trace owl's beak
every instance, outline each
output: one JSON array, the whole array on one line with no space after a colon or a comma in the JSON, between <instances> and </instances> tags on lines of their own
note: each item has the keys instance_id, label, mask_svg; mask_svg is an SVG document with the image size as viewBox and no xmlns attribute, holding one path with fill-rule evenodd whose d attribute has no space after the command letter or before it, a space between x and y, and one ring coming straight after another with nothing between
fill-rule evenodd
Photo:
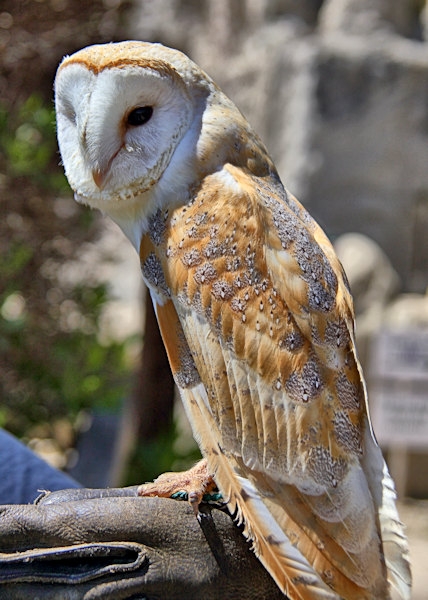
<instances>
[{"instance_id":1,"label":"owl's beak","mask_svg":"<svg viewBox=\"0 0 428 600\"><path fill-rule=\"evenodd\" d=\"M101 190L103 187L106 178L108 173L108 169L106 170L102 170L94 169L92 172L92 176L95 183L97 187Z\"/></svg>"},{"instance_id":2,"label":"owl's beak","mask_svg":"<svg viewBox=\"0 0 428 600\"><path fill-rule=\"evenodd\" d=\"M92 171L92 176L95 183L97 187L101 190L103 189L109 176L112 164L114 160L124 146L122 144L114 153L109 160L105 162L101 168L94 168Z\"/></svg>"}]
</instances>

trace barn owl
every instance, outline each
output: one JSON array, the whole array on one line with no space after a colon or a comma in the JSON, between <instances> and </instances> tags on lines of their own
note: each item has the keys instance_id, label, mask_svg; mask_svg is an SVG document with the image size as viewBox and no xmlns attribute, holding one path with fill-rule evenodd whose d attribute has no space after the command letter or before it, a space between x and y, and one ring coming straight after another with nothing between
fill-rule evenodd
<instances>
[{"instance_id":1,"label":"barn owl","mask_svg":"<svg viewBox=\"0 0 428 600\"><path fill-rule=\"evenodd\" d=\"M143 279L149 288L174 377L204 459L186 474L168 474L141 488L141 495L171 495L183 489L197 508L204 492L216 486L266 569L290 600L410 598L410 575L407 545L395 506L395 490L370 425L364 380L355 350L352 300L344 272L325 234L297 200L284 188L265 147L237 108L199 67L179 51L143 41L91 46L63 59L57 71L55 86L58 141L66 174L77 201L99 209L119 225L140 254Z\"/></svg>"}]
</instances>

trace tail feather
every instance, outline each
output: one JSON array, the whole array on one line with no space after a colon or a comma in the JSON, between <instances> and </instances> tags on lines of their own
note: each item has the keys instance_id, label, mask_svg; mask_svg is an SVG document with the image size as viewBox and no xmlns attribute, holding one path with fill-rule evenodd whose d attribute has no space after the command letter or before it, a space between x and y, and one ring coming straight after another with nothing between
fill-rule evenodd
<instances>
[{"instance_id":1,"label":"tail feather","mask_svg":"<svg viewBox=\"0 0 428 600\"><path fill-rule=\"evenodd\" d=\"M292 486L282 485L265 477L263 486L271 488L273 492L270 497L266 495L263 499L266 505L280 526L289 536L293 536L297 545L313 567L336 592L339 596L351 600L371 600L379 598L388 599L388 593L382 569L382 560L380 555L379 540L375 529L373 529L372 536L365 541L359 550L352 552L341 544L341 529L346 529L351 527L346 517L338 522L326 522L316 514L306 496ZM349 531L350 538L353 532Z\"/></svg>"},{"instance_id":2,"label":"tail feather","mask_svg":"<svg viewBox=\"0 0 428 600\"><path fill-rule=\"evenodd\" d=\"M382 504L379 509L379 515L387 573L387 577L391 587L395 590L398 597L403 600L410 600L411 594L411 575L410 564L407 540L404 532L402 523L400 522L395 502L396 498L395 486L389 473L385 461L383 464L383 478L382 482L383 500Z\"/></svg>"},{"instance_id":3,"label":"tail feather","mask_svg":"<svg viewBox=\"0 0 428 600\"><path fill-rule=\"evenodd\" d=\"M234 504L238 520L244 522L244 535L249 539L253 540L253 548L256 554L275 580L284 593L293 598L305 600L338 599L336 593L325 584L319 576L315 568L304 556L286 533L287 529L282 527L268 508L251 482L247 479L235 474L235 479L239 489L232 485L229 490L231 494L229 504Z\"/></svg>"},{"instance_id":4,"label":"tail feather","mask_svg":"<svg viewBox=\"0 0 428 600\"><path fill-rule=\"evenodd\" d=\"M365 444L367 449L364 461L364 469L376 508L379 521L379 526L386 569L386 577L391 589L396 592L392 597L401 600L411 600L411 586L412 582L408 546L403 526L400 520L396 506L396 493L394 483L389 473L381 451L375 440L374 436L371 430L367 428Z\"/></svg>"}]
</instances>

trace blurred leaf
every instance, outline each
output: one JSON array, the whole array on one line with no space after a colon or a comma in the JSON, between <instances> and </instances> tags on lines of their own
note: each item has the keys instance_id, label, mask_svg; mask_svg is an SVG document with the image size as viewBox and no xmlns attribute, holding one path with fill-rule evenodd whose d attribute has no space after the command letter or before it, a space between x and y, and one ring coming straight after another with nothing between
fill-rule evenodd
<instances>
[{"instance_id":1,"label":"blurred leaf","mask_svg":"<svg viewBox=\"0 0 428 600\"><path fill-rule=\"evenodd\" d=\"M2 280L4 285L6 278L16 278L32 258L34 250L26 244L14 241L5 253L0 254L0 280Z\"/></svg>"},{"instance_id":2,"label":"blurred leaf","mask_svg":"<svg viewBox=\"0 0 428 600\"><path fill-rule=\"evenodd\" d=\"M8 113L4 107L0 107L0 149L5 156L8 175L13 177L26 176L44 187L59 191L64 190L68 187L65 177L59 170L52 175L47 168L57 153L57 149L55 129L55 115L53 107L44 105L42 98L36 94L31 94L15 113Z\"/></svg>"}]
</instances>

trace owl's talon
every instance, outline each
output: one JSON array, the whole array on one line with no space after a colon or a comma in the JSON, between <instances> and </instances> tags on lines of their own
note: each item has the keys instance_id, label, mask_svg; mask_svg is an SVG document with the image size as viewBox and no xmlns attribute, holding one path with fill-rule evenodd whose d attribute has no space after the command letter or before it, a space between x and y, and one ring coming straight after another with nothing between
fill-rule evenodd
<instances>
[{"instance_id":1,"label":"owl's talon","mask_svg":"<svg viewBox=\"0 0 428 600\"><path fill-rule=\"evenodd\" d=\"M202 495L199 493L195 492L191 492L189 495L189 502L193 509L196 518L200 517L199 516L199 506L202 500Z\"/></svg>"},{"instance_id":2,"label":"owl's talon","mask_svg":"<svg viewBox=\"0 0 428 600\"><path fill-rule=\"evenodd\" d=\"M194 511L197 517L199 513L199 505L207 495L210 501L213 495L215 502L220 495L212 476L208 473L206 460L202 460L192 468L185 472L171 473L165 473L161 475L152 483L142 484L138 489L138 495L143 496L154 496L171 498L179 500L188 500Z\"/></svg>"}]
</instances>

